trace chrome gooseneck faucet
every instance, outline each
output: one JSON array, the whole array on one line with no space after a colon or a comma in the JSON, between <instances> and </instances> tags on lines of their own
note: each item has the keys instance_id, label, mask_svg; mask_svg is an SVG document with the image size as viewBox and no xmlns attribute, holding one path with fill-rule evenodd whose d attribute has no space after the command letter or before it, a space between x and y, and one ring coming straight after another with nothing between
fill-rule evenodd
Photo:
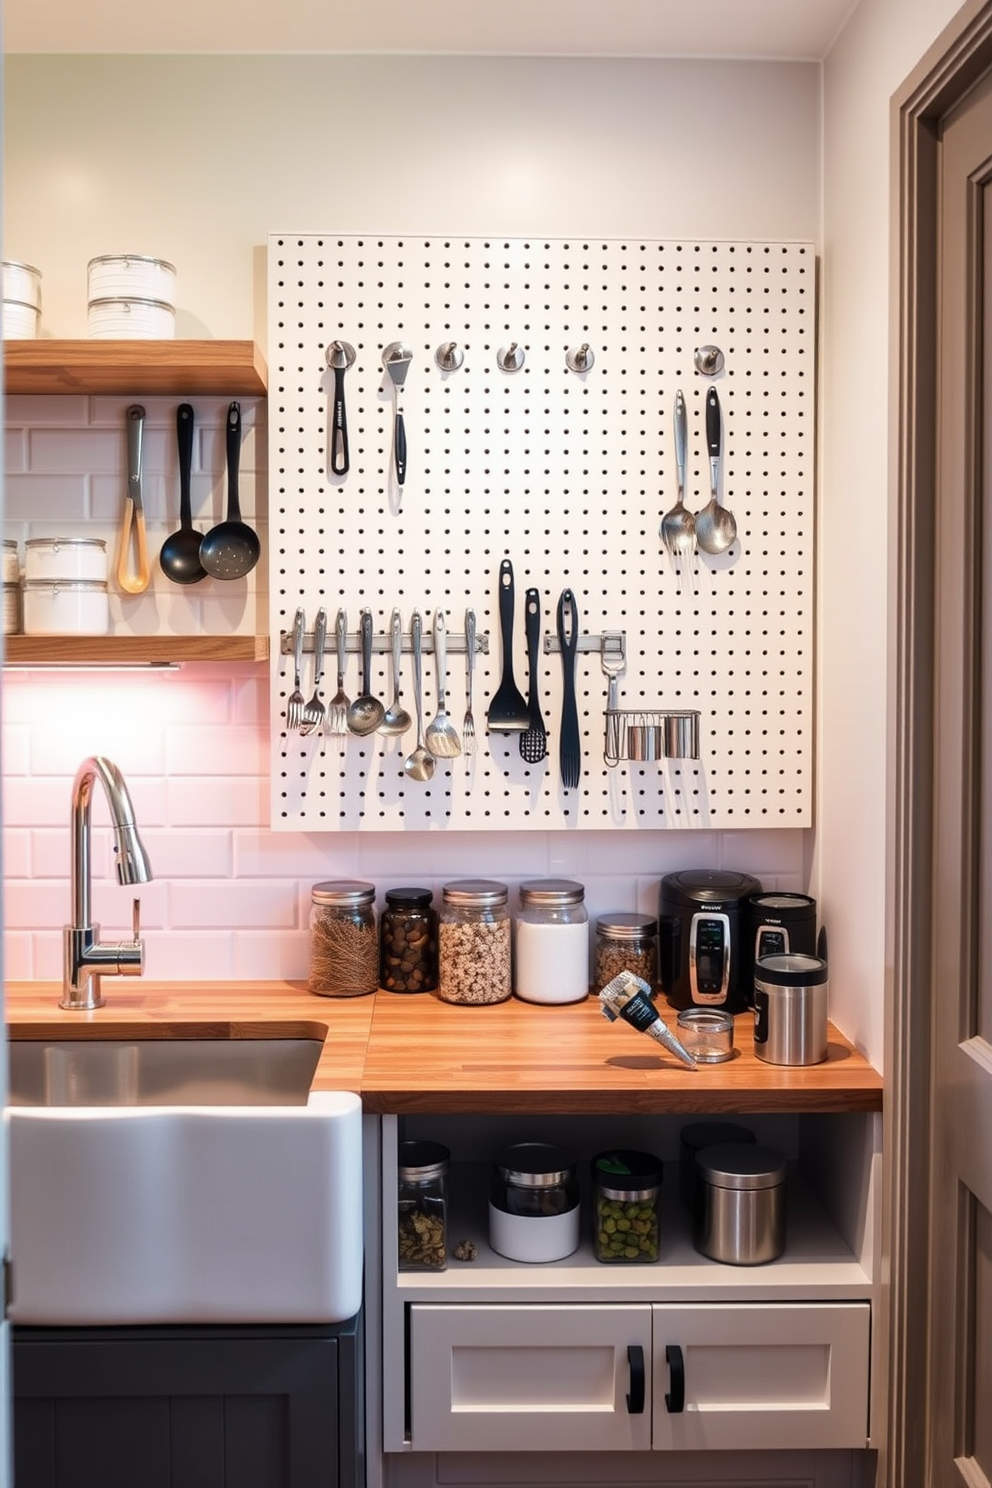
<instances>
[{"instance_id":1,"label":"chrome gooseneck faucet","mask_svg":"<svg viewBox=\"0 0 992 1488\"><path fill-rule=\"evenodd\" d=\"M113 822L118 881L123 885L147 882L152 878L151 868L135 824L133 808L124 778L117 766L101 755L85 759L77 771L72 792L71 825L72 845L71 868L72 923L63 927L63 993L59 1006L65 1009L91 1010L104 1005L100 982L103 975L139 975L143 972L144 947L140 937L140 901L136 898L133 904L133 940L107 945L99 942L99 925L91 924L91 882L90 809L95 780L102 782Z\"/></svg>"}]
</instances>

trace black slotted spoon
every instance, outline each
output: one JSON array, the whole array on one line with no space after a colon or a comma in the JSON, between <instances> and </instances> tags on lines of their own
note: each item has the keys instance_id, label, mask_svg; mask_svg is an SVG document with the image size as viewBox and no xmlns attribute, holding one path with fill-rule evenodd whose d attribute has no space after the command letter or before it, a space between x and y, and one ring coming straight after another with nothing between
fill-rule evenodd
<instances>
[{"instance_id":1,"label":"black slotted spoon","mask_svg":"<svg viewBox=\"0 0 992 1488\"><path fill-rule=\"evenodd\" d=\"M577 711L575 684L575 663L578 640L579 621L577 604L573 592L567 587L560 596L557 611L557 632L561 648L563 672L563 691L562 714L559 747L559 757L562 786L569 790L578 788L581 772L581 743Z\"/></svg>"},{"instance_id":2,"label":"black slotted spoon","mask_svg":"<svg viewBox=\"0 0 992 1488\"><path fill-rule=\"evenodd\" d=\"M528 588L525 597L525 628L527 644L529 675L528 708L530 719L529 727L519 735L519 753L528 764L537 764L547 757L547 734L540 707L538 689L538 652L541 622L540 594L536 588Z\"/></svg>"}]
</instances>

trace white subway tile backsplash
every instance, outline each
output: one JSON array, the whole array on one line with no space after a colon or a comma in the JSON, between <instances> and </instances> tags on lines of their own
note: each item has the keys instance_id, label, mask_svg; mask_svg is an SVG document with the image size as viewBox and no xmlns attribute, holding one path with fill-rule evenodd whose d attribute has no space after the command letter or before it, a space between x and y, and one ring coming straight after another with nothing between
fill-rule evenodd
<instances>
[{"instance_id":1,"label":"white subway tile backsplash","mask_svg":"<svg viewBox=\"0 0 992 1488\"><path fill-rule=\"evenodd\" d=\"M187 930L182 934L168 933L161 935L152 934L145 937L145 976L161 980L178 981L197 979L212 981L228 981L235 976L232 951L232 933L228 927L207 930ZM105 983L105 995L110 1001L115 986L124 984Z\"/></svg>"},{"instance_id":2,"label":"white subway tile backsplash","mask_svg":"<svg viewBox=\"0 0 992 1488\"><path fill-rule=\"evenodd\" d=\"M305 929L290 935L274 936L259 932L244 930L235 933L231 938L232 962L232 976L249 980L287 979L291 981L306 980L308 976L309 940Z\"/></svg>"},{"instance_id":3,"label":"white subway tile backsplash","mask_svg":"<svg viewBox=\"0 0 992 1488\"><path fill-rule=\"evenodd\" d=\"M73 429L69 438L64 431L56 428L34 427L29 431L28 454L30 471L40 475L76 473L81 471L90 474L115 472L120 466L125 435L123 417L118 430L78 427Z\"/></svg>"},{"instance_id":4,"label":"white subway tile backsplash","mask_svg":"<svg viewBox=\"0 0 992 1488\"><path fill-rule=\"evenodd\" d=\"M88 481L85 475L47 474L8 474L4 486L5 533L16 537L55 535L65 536L82 535L103 535L88 531ZM15 524L24 524L24 531L15 531Z\"/></svg>"},{"instance_id":5,"label":"white subway tile backsplash","mask_svg":"<svg viewBox=\"0 0 992 1488\"><path fill-rule=\"evenodd\" d=\"M141 835L156 878L163 878L172 880L196 877L201 880L205 877L223 879L232 877L234 860L232 832L226 830L204 831L143 829Z\"/></svg>"},{"instance_id":6,"label":"white subway tile backsplash","mask_svg":"<svg viewBox=\"0 0 992 1488\"><path fill-rule=\"evenodd\" d=\"M177 929L198 929L219 927L284 930L298 928L297 893L296 881L284 882L270 880L264 883L226 882L202 879L195 882L181 882L171 887L171 925Z\"/></svg>"},{"instance_id":7,"label":"white subway tile backsplash","mask_svg":"<svg viewBox=\"0 0 992 1488\"><path fill-rule=\"evenodd\" d=\"M266 818L268 807L268 782L258 777L242 777L231 779L181 777L163 780L166 802L166 820L169 825L179 827L195 825L256 828ZM272 848L272 856L278 862L280 855L278 851L279 837L268 832L263 840Z\"/></svg>"},{"instance_id":8,"label":"white subway tile backsplash","mask_svg":"<svg viewBox=\"0 0 992 1488\"><path fill-rule=\"evenodd\" d=\"M2 844L3 858L3 874L5 879L29 879L32 875L31 834L27 829L4 828Z\"/></svg>"},{"instance_id":9,"label":"white subway tile backsplash","mask_svg":"<svg viewBox=\"0 0 992 1488\"><path fill-rule=\"evenodd\" d=\"M195 726L170 728L166 738L166 770L170 775L229 776L266 774L268 767L268 738L257 729L233 724L225 727Z\"/></svg>"},{"instance_id":10,"label":"white subway tile backsplash","mask_svg":"<svg viewBox=\"0 0 992 1488\"><path fill-rule=\"evenodd\" d=\"M8 396L5 403L5 421L8 431L25 427L51 425L64 429L87 426L91 400L85 396L66 395L55 398L45 395L16 394Z\"/></svg>"},{"instance_id":11,"label":"white subway tile backsplash","mask_svg":"<svg viewBox=\"0 0 992 1488\"><path fill-rule=\"evenodd\" d=\"M3 939L3 972L6 980L33 980L37 975L34 968L34 936L29 932L15 931L6 929Z\"/></svg>"}]
</instances>

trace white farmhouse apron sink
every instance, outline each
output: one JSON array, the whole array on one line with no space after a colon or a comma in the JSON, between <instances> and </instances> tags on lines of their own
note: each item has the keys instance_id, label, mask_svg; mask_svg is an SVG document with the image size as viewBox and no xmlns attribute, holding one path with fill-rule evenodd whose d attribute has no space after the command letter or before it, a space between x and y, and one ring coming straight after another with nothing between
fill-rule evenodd
<instances>
[{"instance_id":1,"label":"white farmhouse apron sink","mask_svg":"<svg viewBox=\"0 0 992 1488\"><path fill-rule=\"evenodd\" d=\"M204 1322L335 1322L353 1316L361 1305L362 1271L361 1101L354 1093L309 1091L321 1044L313 1040L229 1039L201 1040L11 1041L9 1107L13 1321L21 1324L60 1325Z\"/></svg>"}]
</instances>

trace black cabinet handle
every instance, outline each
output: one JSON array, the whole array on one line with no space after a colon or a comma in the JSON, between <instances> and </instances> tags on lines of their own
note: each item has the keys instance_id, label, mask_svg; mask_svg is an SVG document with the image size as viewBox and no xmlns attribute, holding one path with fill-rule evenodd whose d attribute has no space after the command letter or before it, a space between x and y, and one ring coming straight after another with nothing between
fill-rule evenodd
<instances>
[{"instance_id":1,"label":"black cabinet handle","mask_svg":"<svg viewBox=\"0 0 992 1488\"><path fill-rule=\"evenodd\" d=\"M645 1409L646 1381L644 1350L640 1345L630 1345L627 1350L630 1384L630 1390L626 1397L628 1414L643 1414Z\"/></svg>"},{"instance_id":2,"label":"black cabinet handle","mask_svg":"<svg viewBox=\"0 0 992 1488\"><path fill-rule=\"evenodd\" d=\"M685 1371L683 1353L679 1345L668 1345L666 1349L666 1361L669 1367L671 1389L665 1396L665 1403L667 1411L672 1414L683 1413L685 1405Z\"/></svg>"}]
</instances>

